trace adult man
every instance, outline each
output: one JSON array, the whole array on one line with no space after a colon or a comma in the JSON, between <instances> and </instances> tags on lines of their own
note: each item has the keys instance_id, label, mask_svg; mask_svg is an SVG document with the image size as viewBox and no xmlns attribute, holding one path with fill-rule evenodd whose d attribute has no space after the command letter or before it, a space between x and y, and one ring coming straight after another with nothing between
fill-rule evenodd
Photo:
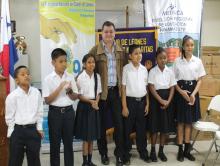
<instances>
[{"instance_id":1,"label":"adult man","mask_svg":"<svg viewBox=\"0 0 220 166\"><path fill-rule=\"evenodd\" d=\"M99 103L101 122L101 137L98 141L98 147L101 158L102 164L107 165L109 164L106 136L106 116L107 110L111 110L113 122L114 128L114 138L116 146L114 153L116 157L116 165L121 166L125 160L123 142L123 124L121 100L120 98L121 92L122 73L123 67L127 62L127 59L125 55L124 51L121 46L117 44L114 40L115 36L115 27L113 23L109 21L103 22L102 31L102 41L91 49L90 54L94 55L96 62L96 71L100 74L101 78L102 89L101 98Z\"/></svg>"}]
</instances>

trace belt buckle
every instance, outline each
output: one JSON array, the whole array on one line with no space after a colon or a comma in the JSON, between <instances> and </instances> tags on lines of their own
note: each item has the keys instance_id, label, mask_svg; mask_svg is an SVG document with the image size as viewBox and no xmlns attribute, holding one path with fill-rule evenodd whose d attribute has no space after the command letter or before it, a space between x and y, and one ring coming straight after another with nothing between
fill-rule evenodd
<instances>
[{"instance_id":1,"label":"belt buckle","mask_svg":"<svg viewBox=\"0 0 220 166\"><path fill-rule=\"evenodd\" d=\"M27 128L27 126L26 125L22 125L22 128Z\"/></svg>"},{"instance_id":2,"label":"belt buckle","mask_svg":"<svg viewBox=\"0 0 220 166\"><path fill-rule=\"evenodd\" d=\"M140 102L141 100L141 98L136 98L136 101Z\"/></svg>"},{"instance_id":3,"label":"belt buckle","mask_svg":"<svg viewBox=\"0 0 220 166\"><path fill-rule=\"evenodd\" d=\"M62 108L60 109L61 113L65 113L65 108Z\"/></svg>"},{"instance_id":4,"label":"belt buckle","mask_svg":"<svg viewBox=\"0 0 220 166\"><path fill-rule=\"evenodd\" d=\"M187 81L187 83L190 87L191 86L193 85L193 81Z\"/></svg>"}]
</instances>

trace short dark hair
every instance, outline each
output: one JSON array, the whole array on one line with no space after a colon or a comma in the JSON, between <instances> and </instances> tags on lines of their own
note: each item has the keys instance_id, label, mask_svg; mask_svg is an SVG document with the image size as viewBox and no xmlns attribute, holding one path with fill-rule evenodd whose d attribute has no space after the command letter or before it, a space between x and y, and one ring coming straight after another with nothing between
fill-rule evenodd
<instances>
[{"instance_id":1,"label":"short dark hair","mask_svg":"<svg viewBox=\"0 0 220 166\"><path fill-rule=\"evenodd\" d=\"M165 52L166 54L166 50L162 47L158 47L156 53L155 57L157 57L160 53Z\"/></svg>"},{"instance_id":2,"label":"short dark hair","mask_svg":"<svg viewBox=\"0 0 220 166\"><path fill-rule=\"evenodd\" d=\"M140 48L140 45L133 44L129 46L129 51L128 49L129 54L132 54L135 49Z\"/></svg>"},{"instance_id":3,"label":"short dark hair","mask_svg":"<svg viewBox=\"0 0 220 166\"><path fill-rule=\"evenodd\" d=\"M95 57L91 54L87 54L85 55L84 56L82 60L82 63L86 63L86 62L90 57L94 58L95 61Z\"/></svg>"},{"instance_id":4,"label":"short dark hair","mask_svg":"<svg viewBox=\"0 0 220 166\"><path fill-rule=\"evenodd\" d=\"M57 48L52 51L51 56L52 60L54 60L61 56L67 56L66 50L65 52L62 48Z\"/></svg>"},{"instance_id":5,"label":"short dark hair","mask_svg":"<svg viewBox=\"0 0 220 166\"><path fill-rule=\"evenodd\" d=\"M28 69L27 66L21 65L22 66L18 66L14 71L14 78L17 78L18 74L21 68L22 69L23 68Z\"/></svg>"},{"instance_id":6,"label":"short dark hair","mask_svg":"<svg viewBox=\"0 0 220 166\"><path fill-rule=\"evenodd\" d=\"M115 27L114 23L113 23L110 21L105 21L102 26L102 32L104 28L104 26L108 26L109 28L109 26L113 26L113 27L115 31Z\"/></svg>"}]
</instances>

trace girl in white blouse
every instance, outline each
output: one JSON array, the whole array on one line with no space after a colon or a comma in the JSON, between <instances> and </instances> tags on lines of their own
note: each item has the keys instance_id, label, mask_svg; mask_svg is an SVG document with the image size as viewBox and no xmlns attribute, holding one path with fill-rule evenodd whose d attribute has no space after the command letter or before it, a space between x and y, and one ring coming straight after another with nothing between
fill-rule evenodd
<instances>
[{"instance_id":1,"label":"girl in white blouse","mask_svg":"<svg viewBox=\"0 0 220 166\"><path fill-rule=\"evenodd\" d=\"M162 161L167 161L167 157L165 155L163 151L163 148L165 143L166 133L175 131L174 118L174 112L172 100L174 95L174 87L176 83L175 77L173 71L166 66L167 60L167 55L165 49L164 49L160 47L157 50L156 55L156 59L157 65L153 68L150 70L149 74L148 83L150 92L149 96L150 106L148 118L148 127L151 134L151 150L150 157L153 162L156 162L157 160L156 152L155 147L156 142L158 133L160 133L160 144L159 149L158 156L161 160Z\"/></svg>"},{"instance_id":2,"label":"girl in white blouse","mask_svg":"<svg viewBox=\"0 0 220 166\"><path fill-rule=\"evenodd\" d=\"M183 161L184 157L192 161L195 161L195 157L190 154L191 147L190 142L192 126L192 123L197 121L201 117L200 110L199 94L198 93L201 83L202 77L206 75L203 64L202 64L201 60L193 55L194 43L193 38L187 35L183 37L182 48L182 57L177 58L173 66L174 71L177 82L176 89L177 92L175 98L176 105L177 135L177 143L179 147L177 158L178 161ZM183 149L183 141L185 143L184 152Z\"/></svg>"},{"instance_id":3,"label":"girl in white blouse","mask_svg":"<svg viewBox=\"0 0 220 166\"><path fill-rule=\"evenodd\" d=\"M82 61L84 69L80 74L77 79L77 84L79 91L79 98L80 100L77 107L75 125L75 135L77 139L79 139L83 140L83 166L96 166L92 162L93 141L99 139L100 137L100 121L99 114L98 110L99 110L98 104L100 96L101 90L102 92L101 85L100 76L96 73L94 72L95 66L95 61L94 57L90 54L88 54L84 56Z\"/></svg>"}]
</instances>

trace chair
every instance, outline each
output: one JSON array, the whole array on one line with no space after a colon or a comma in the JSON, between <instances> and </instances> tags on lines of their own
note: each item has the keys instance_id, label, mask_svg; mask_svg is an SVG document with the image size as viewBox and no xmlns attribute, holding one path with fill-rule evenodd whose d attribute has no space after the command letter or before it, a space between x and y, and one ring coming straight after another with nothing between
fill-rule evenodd
<instances>
[{"instance_id":1,"label":"chair","mask_svg":"<svg viewBox=\"0 0 220 166\"><path fill-rule=\"evenodd\" d=\"M216 132L220 130L220 126L219 125L215 123L210 121L210 114L214 111L219 112L220 114L220 95L216 95L218 96L213 97L207 109L207 114L203 120L204 121L198 121L193 124L193 128L197 130L192 144L192 148L197 151L193 146L194 145L198 135L199 135L200 131L205 132L213 132L213 141L210 147L202 164L204 166L207 159L209 155L213 145L215 144L216 151L217 153L217 143L216 145L217 134L215 134Z\"/></svg>"},{"instance_id":2,"label":"chair","mask_svg":"<svg viewBox=\"0 0 220 166\"><path fill-rule=\"evenodd\" d=\"M216 142L218 140L220 140L220 131L216 131L215 136L215 137L212 142L209 148L209 150L210 152L213 146ZM218 152L214 161L213 166L214 166L217 160L220 153L220 145L217 145L218 149L219 147ZM209 155L208 152L205 157L205 161L206 161ZM202 164L205 165L205 163Z\"/></svg>"}]
</instances>

